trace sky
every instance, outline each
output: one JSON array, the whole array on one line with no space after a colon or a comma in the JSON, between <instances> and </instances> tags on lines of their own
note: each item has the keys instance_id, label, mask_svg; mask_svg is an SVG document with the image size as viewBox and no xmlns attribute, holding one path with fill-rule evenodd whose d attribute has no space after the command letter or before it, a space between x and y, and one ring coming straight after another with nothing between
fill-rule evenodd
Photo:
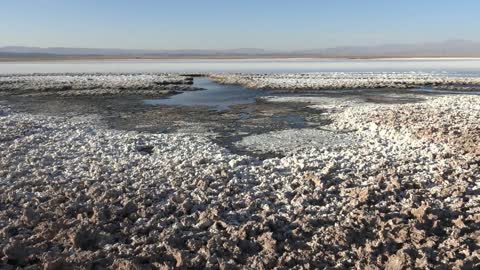
<instances>
[{"instance_id":1,"label":"sky","mask_svg":"<svg viewBox=\"0 0 480 270\"><path fill-rule=\"evenodd\" d=\"M243 0L239 1L215 0L184 0L178 1L144 0L7 0L0 3L0 46L77 47L92 48L161 49L213 49L258 48L288 50L321 48L344 46L436 42L452 39L461 39L477 41L480 37L480 0L403 0L399 1L381 0L289 0Z\"/></svg>"}]
</instances>

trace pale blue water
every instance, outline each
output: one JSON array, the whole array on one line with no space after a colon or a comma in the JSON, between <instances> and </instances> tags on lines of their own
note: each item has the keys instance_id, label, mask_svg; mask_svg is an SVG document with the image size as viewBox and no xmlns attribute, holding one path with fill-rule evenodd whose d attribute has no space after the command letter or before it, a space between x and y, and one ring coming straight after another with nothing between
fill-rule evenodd
<instances>
[{"instance_id":1,"label":"pale blue water","mask_svg":"<svg viewBox=\"0 0 480 270\"><path fill-rule=\"evenodd\" d=\"M187 91L167 98L153 99L148 99L143 102L149 105L192 106L205 106L220 111L229 109L230 106L235 105L254 103L258 97L275 95L276 96L306 96L329 97L343 97L347 96L356 97L360 97L367 100L373 97L389 100L393 102L409 102L427 95L467 94L478 95L480 92L447 91L441 90L435 90L427 88L393 90L375 89L335 90L325 90L306 93L281 93L264 90L255 90L247 89L241 86L233 85L221 85L216 83L205 77L194 78L194 85L206 89L197 91ZM246 112L247 116L250 113Z\"/></svg>"},{"instance_id":2,"label":"pale blue water","mask_svg":"<svg viewBox=\"0 0 480 270\"><path fill-rule=\"evenodd\" d=\"M241 86L229 85L222 85L212 82L210 79L202 77L198 77L194 79L194 85L205 89L207 90L192 91L188 91L163 99L151 99L145 100L145 103L151 105L171 105L194 106L207 106L217 110L226 110L229 106L243 104L254 103L257 97L269 95L269 91L250 90Z\"/></svg>"}]
</instances>

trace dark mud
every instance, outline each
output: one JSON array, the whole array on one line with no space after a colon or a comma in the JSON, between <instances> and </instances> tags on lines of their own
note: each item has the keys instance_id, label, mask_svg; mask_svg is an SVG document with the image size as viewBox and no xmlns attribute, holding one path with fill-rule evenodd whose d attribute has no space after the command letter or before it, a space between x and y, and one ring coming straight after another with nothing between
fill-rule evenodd
<instances>
[{"instance_id":1,"label":"dark mud","mask_svg":"<svg viewBox=\"0 0 480 270\"><path fill-rule=\"evenodd\" d=\"M163 105L153 106L145 104L142 97L128 96L130 97L102 98L79 97L75 98L47 98L12 97L6 100L18 112L59 116L75 117L93 114L100 116L107 127L113 129L153 133L174 133L178 132L191 133L212 133L214 141L230 149L234 153L253 154L238 148L233 144L245 136L273 131L296 128L315 127L330 123L321 111L307 108L297 103L270 103L259 100L254 103L231 106L228 110L219 111L214 108L205 106L169 106ZM264 159L276 154L254 154Z\"/></svg>"},{"instance_id":2,"label":"dark mud","mask_svg":"<svg viewBox=\"0 0 480 270\"><path fill-rule=\"evenodd\" d=\"M251 90L235 86L223 86L213 83L207 79L195 77L193 86L208 89L195 92L185 92L186 98L170 95L177 105L169 105L169 97L159 97L152 102L152 97L138 96L68 97L48 96L38 97L12 96L2 98L7 102L17 111L35 114L58 115L70 117L75 117L94 114L100 116L107 127L113 129L154 133L211 133L213 141L227 148L234 153L256 156L262 159L272 157L282 157L278 152L266 153L254 153L236 146L235 143L247 136L288 129L305 128L319 128L330 123L330 119L321 110L307 108L304 103L286 102L277 103L265 101L261 98L269 93L261 90ZM292 96L336 98L350 98L369 103L400 104L422 102L424 97L438 94L429 92L421 93L404 90L375 90L352 90L290 93L276 93L280 96ZM215 98L211 95L222 95L224 93L225 97ZM196 95L200 101L195 101ZM196 104L209 104L209 106ZM150 102L145 102L147 97ZM212 102L207 102L210 97ZM221 87L225 88L223 93Z\"/></svg>"}]
</instances>

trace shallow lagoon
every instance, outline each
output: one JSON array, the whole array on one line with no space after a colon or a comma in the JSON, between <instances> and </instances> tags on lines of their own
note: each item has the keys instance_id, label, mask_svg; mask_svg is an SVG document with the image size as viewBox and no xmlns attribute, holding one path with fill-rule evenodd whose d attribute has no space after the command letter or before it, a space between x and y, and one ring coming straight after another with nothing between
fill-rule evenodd
<instances>
[{"instance_id":1,"label":"shallow lagoon","mask_svg":"<svg viewBox=\"0 0 480 270\"><path fill-rule=\"evenodd\" d=\"M168 98L156 99L151 99L145 100L145 103L149 105L170 105L193 106L204 106L211 107L217 110L225 110L234 105L254 103L258 97L269 95L269 91L255 91L246 89L242 86L230 85L221 85L214 82L207 78L195 78L195 86L202 88L206 90L194 91L186 91Z\"/></svg>"}]
</instances>

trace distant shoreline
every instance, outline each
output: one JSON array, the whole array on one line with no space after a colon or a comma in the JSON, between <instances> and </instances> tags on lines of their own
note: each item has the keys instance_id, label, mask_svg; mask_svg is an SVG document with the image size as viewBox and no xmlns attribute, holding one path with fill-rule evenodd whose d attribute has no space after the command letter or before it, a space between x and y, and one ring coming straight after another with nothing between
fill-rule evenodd
<instances>
[{"instance_id":1,"label":"distant shoreline","mask_svg":"<svg viewBox=\"0 0 480 270\"><path fill-rule=\"evenodd\" d=\"M373 60L377 59L381 60L388 59L406 59L404 60L413 59L479 59L480 55L464 56L437 56L433 55L419 56L341 56L277 56L273 55L269 56L254 55L250 56L219 56L208 56L69 56L47 57L8 57L0 58L0 62L41 62L46 61L50 62L75 61L113 61L117 60L121 61L128 60L163 60L167 61L178 60L257 60L255 59L262 60L262 59L269 60L314 60L344 59L353 60Z\"/></svg>"}]
</instances>

